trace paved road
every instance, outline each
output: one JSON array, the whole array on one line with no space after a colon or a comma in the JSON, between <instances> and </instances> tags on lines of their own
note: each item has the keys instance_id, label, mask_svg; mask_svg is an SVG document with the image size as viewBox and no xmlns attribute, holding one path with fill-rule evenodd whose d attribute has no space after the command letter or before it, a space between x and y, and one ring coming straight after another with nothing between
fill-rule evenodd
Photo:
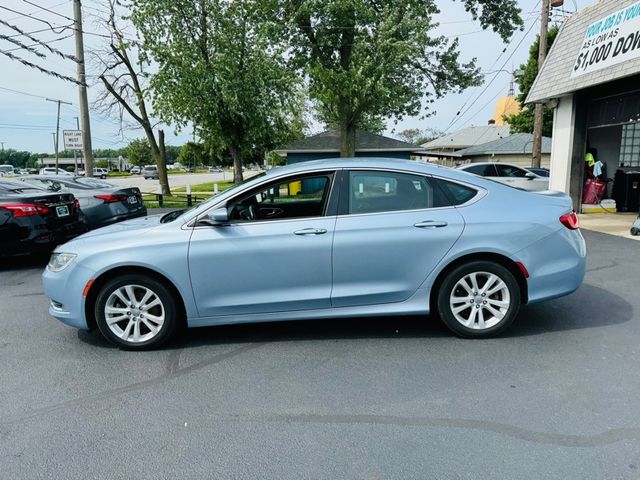
<instances>
[{"instance_id":1,"label":"paved road","mask_svg":"<svg viewBox=\"0 0 640 480\"><path fill-rule=\"evenodd\" d=\"M640 479L640 300L638 289L640 257L637 242L587 231L589 270L584 286L572 296L541 305L526 307L508 336L488 341L467 341L454 338L438 324L423 318L345 320L235 326L193 330L166 350L144 353L123 352L111 347L94 334L79 333L47 317L39 276L42 265L6 267L0 274L0 477L8 479L177 479L206 478L217 479Z\"/></svg>"},{"instance_id":2,"label":"paved road","mask_svg":"<svg viewBox=\"0 0 640 480\"><path fill-rule=\"evenodd\" d=\"M181 186L201 184L202 183L229 181L233 180L233 175L228 171L223 173L211 173L173 174L169 175L169 183L172 188ZM142 192L149 193L155 193L159 192L159 181L150 179L146 180L142 177L138 175L124 177L111 177L106 180L116 185L131 187L138 187ZM244 172L245 179L258 173L253 171Z\"/></svg>"}]
</instances>

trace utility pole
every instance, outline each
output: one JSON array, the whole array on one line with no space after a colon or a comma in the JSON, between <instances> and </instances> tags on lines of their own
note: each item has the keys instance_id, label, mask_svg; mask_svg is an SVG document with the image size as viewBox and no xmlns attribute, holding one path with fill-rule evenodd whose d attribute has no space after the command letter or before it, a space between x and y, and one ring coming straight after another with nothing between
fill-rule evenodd
<instances>
[{"instance_id":1,"label":"utility pole","mask_svg":"<svg viewBox=\"0 0 640 480\"><path fill-rule=\"evenodd\" d=\"M543 119L544 105L540 103L536 103L534 113L533 151L532 154L532 167L537 168L541 166L542 135ZM541 23L539 42L538 69L538 74L541 70L547 53L547 42L550 4L550 0L542 0Z\"/></svg>"},{"instance_id":2,"label":"utility pole","mask_svg":"<svg viewBox=\"0 0 640 480\"><path fill-rule=\"evenodd\" d=\"M2 148L2 152L4 152L4 144L7 142L0 142Z\"/></svg>"},{"instance_id":3,"label":"utility pole","mask_svg":"<svg viewBox=\"0 0 640 480\"><path fill-rule=\"evenodd\" d=\"M57 100L46 98L46 101L54 102L57 103L57 118L54 148L55 148L55 157L56 175L58 174L59 160L59 134L60 112L60 105L62 104L73 105L69 102L66 102L61 100Z\"/></svg>"},{"instance_id":4,"label":"utility pole","mask_svg":"<svg viewBox=\"0 0 640 480\"><path fill-rule=\"evenodd\" d=\"M81 2L80 0L73 0L75 37L77 64L77 73L79 85L80 114L83 137L83 153L85 168L85 175L89 177L93 177L93 160L89 111L88 105L84 56Z\"/></svg>"}]
</instances>

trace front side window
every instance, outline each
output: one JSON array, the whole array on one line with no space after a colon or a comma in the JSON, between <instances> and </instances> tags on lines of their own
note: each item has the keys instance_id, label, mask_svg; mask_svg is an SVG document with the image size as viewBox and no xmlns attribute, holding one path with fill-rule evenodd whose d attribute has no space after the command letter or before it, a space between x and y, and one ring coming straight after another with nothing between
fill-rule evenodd
<instances>
[{"instance_id":1,"label":"front side window","mask_svg":"<svg viewBox=\"0 0 640 480\"><path fill-rule=\"evenodd\" d=\"M303 176L290 178L271 183L254 190L248 195L243 196L230 200L227 204L229 220L252 221L279 220L284 219L323 216L328 198L332 175L322 175L320 176Z\"/></svg>"},{"instance_id":2,"label":"front side window","mask_svg":"<svg viewBox=\"0 0 640 480\"><path fill-rule=\"evenodd\" d=\"M424 176L395 172L376 172L354 171L349 174L350 179L349 186L349 201L348 214L357 214L435 208L446 206L450 203L440 189L434 188L432 183Z\"/></svg>"}]
</instances>

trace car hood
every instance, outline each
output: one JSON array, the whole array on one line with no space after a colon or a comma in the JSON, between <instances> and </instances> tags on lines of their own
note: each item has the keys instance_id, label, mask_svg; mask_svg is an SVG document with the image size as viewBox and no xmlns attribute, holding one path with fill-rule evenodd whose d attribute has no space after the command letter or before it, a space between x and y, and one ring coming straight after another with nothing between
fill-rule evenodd
<instances>
[{"instance_id":1,"label":"car hood","mask_svg":"<svg viewBox=\"0 0 640 480\"><path fill-rule=\"evenodd\" d=\"M157 214L159 215L154 215L136 218L124 221L94 230L84 234L80 237L78 237L79 240L90 237L100 235L110 234L118 232L130 232L136 230L143 230L150 229L159 225L163 214ZM138 236L141 232L137 232Z\"/></svg>"},{"instance_id":2,"label":"car hood","mask_svg":"<svg viewBox=\"0 0 640 480\"><path fill-rule=\"evenodd\" d=\"M143 239L147 237L146 233L154 228L159 226L162 215L154 215L150 216L137 218L125 221L91 231L79 236L68 242L57 247L56 251L75 253L85 250L90 251L97 249L104 249L105 245L116 248L126 248L126 245L131 245L135 239Z\"/></svg>"}]
</instances>

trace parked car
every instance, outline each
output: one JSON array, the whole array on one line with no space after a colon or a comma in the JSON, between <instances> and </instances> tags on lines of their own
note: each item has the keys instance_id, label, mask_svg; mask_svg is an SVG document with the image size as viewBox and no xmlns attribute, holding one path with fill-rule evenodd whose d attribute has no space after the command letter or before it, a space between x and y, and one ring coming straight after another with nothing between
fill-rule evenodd
<instances>
[{"instance_id":1,"label":"parked car","mask_svg":"<svg viewBox=\"0 0 640 480\"><path fill-rule=\"evenodd\" d=\"M106 179L108 175L109 171L109 169L96 167L92 169L93 173L93 177L97 178ZM78 176L84 176L86 175L86 171L84 170L79 170L78 172Z\"/></svg>"},{"instance_id":2,"label":"parked car","mask_svg":"<svg viewBox=\"0 0 640 480\"><path fill-rule=\"evenodd\" d=\"M222 173L224 170L222 168L218 167L209 167L208 170L209 173Z\"/></svg>"},{"instance_id":3,"label":"parked car","mask_svg":"<svg viewBox=\"0 0 640 480\"><path fill-rule=\"evenodd\" d=\"M55 175L74 176L74 174L70 172L68 172L61 168L55 169L57 168L51 167L40 168L39 173L41 175Z\"/></svg>"},{"instance_id":4,"label":"parked car","mask_svg":"<svg viewBox=\"0 0 640 480\"><path fill-rule=\"evenodd\" d=\"M21 182L53 192L68 192L75 195L86 218L87 223L91 229L98 228L125 220L142 216L147 214L140 191L137 187L118 187L97 179L88 177L29 176L19 178Z\"/></svg>"},{"instance_id":5,"label":"parked car","mask_svg":"<svg viewBox=\"0 0 640 480\"><path fill-rule=\"evenodd\" d=\"M142 173L140 167L136 166L135 166L130 169L130 174L135 175Z\"/></svg>"},{"instance_id":6,"label":"parked car","mask_svg":"<svg viewBox=\"0 0 640 480\"><path fill-rule=\"evenodd\" d=\"M550 177L550 170L545 168L541 168L529 167L525 169L530 172L534 173L540 177Z\"/></svg>"},{"instance_id":7,"label":"parked car","mask_svg":"<svg viewBox=\"0 0 640 480\"><path fill-rule=\"evenodd\" d=\"M486 338L503 332L514 320L522 303L535 303L571 293L579 287L585 274L586 249L569 196L561 192L529 193L453 169L397 160L371 159L340 159L296 164L262 173L182 213L146 217L110 226L56 248L43 275L45 293L50 300L49 314L81 330L97 327L107 340L126 349L155 348L172 336L179 324L192 327L241 322L437 313L453 332L463 337Z\"/></svg>"},{"instance_id":8,"label":"parked car","mask_svg":"<svg viewBox=\"0 0 640 480\"><path fill-rule=\"evenodd\" d=\"M0 177L9 176L13 176L14 174L14 169L13 165L7 164L3 164L5 165L0 165Z\"/></svg>"},{"instance_id":9,"label":"parked car","mask_svg":"<svg viewBox=\"0 0 640 480\"><path fill-rule=\"evenodd\" d=\"M157 166L153 165L145 165L141 171L141 174L145 180L148 179L157 179L159 178L158 173Z\"/></svg>"},{"instance_id":10,"label":"parked car","mask_svg":"<svg viewBox=\"0 0 640 480\"><path fill-rule=\"evenodd\" d=\"M540 191L548 189L549 182L548 178L543 178L518 166L510 164L504 163L484 162L486 163L473 163L462 165L457 168L466 172L485 177L498 182L503 183L521 189L531 191Z\"/></svg>"},{"instance_id":11,"label":"parked car","mask_svg":"<svg viewBox=\"0 0 640 480\"><path fill-rule=\"evenodd\" d=\"M21 182L0 180L0 257L13 255L42 253L50 251L58 244L66 241L88 230L77 201L71 193L52 193L33 187Z\"/></svg>"}]
</instances>

